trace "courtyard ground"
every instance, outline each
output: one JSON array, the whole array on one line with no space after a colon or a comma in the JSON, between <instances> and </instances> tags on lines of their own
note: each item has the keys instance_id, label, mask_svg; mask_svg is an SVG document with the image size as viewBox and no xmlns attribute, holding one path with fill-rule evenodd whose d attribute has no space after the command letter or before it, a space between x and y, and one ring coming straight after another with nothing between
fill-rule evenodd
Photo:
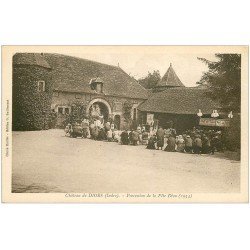
<instances>
[{"instance_id":1,"label":"courtyard ground","mask_svg":"<svg viewBox=\"0 0 250 250\"><path fill-rule=\"evenodd\" d=\"M86 139L65 137L63 130L49 130L47 131L13 132L13 154L12 187L12 192L68 192L85 193L89 192L138 193L165 193L174 192L197 193L216 192L223 193L240 191L240 162L227 159L223 154L209 155L195 155L146 149L145 146L130 146L120 145L114 142L105 142Z\"/></svg>"}]
</instances>

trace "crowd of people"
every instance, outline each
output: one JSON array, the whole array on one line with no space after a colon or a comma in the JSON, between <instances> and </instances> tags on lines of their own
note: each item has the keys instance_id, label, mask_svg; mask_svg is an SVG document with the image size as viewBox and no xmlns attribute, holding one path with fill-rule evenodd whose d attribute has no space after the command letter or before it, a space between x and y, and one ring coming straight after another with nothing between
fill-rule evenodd
<instances>
[{"instance_id":1,"label":"crowd of people","mask_svg":"<svg viewBox=\"0 0 250 250\"><path fill-rule=\"evenodd\" d=\"M192 130L188 130L181 134L182 135L177 135L175 129L164 129L160 127L149 139L147 147L149 149L163 149L164 151L173 152L193 153L198 154L214 154L215 151L223 151L224 147L223 148L222 132L220 131L209 130L205 130L194 128Z\"/></svg>"},{"instance_id":2,"label":"crowd of people","mask_svg":"<svg viewBox=\"0 0 250 250\"><path fill-rule=\"evenodd\" d=\"M162 150L170 152L176 152L200 154L214 154L215 151L223 151L222 135L222 131L206 130L198 129L194 127L192 130L188 130L181 134L177 135L176 130L172 128L164 129L161 126L157 129L151 127L146 130L145 126L138 126L137 129L125 130L121 131L117 129L113 123L109 121L103 124L96 122L90 123L88 119L84 119L81 123L68 124L65 129L66 135L71 135L74 126L77 126L81 128L81 133L83 138L88 138L96 140L112 142L117 142L122 145L145 145L147 149L156 150Z\"/></svg>"}]
</instances>

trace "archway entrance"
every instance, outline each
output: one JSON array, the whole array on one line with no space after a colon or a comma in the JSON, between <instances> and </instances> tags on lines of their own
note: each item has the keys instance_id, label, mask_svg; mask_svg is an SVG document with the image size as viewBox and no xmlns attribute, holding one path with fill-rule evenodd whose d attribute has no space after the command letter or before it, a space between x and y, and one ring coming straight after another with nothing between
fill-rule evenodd
<instances>
[{"instance_id":1,"label":"archway entrance","mask_svg":"<svg viewBox=\"0 0 250 250\"><path fill-rule=\"evenodd\" d=\"M90 110L89 112L90 116L103 116L104 121L106 122L108 120L109 116L109 112L107 106L101 102L96 102L91 105Z\"/></svg>"},{"instance_id":2,"label":"archway entrance","mask_svg":"<svg viewBox=\"0 0 250 250\"><path fill-rule=\"evenodd\" d=\"M90 118L100 119L105 122L108 120L109 116L111 113L111 109L109 104L107 101L100 99L94 99L89 103L86 111L87 115L89 115Z\"/></svg>"}]
</instances>

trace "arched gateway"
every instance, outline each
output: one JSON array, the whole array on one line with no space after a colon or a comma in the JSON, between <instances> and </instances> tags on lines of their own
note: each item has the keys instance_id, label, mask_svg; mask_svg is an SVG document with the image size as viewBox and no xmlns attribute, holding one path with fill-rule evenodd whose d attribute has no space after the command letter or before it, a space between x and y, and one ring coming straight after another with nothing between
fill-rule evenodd
<instances>
[{"instance_id":1,"label":"arched gateway","mask_svg":"<svg viewBox=\"0 0 250 250\"><path fill-rule=\"evenodd\" d=\"M108 102L107 101L102 99L96 98L89 102L89 103L86 109L86 114L89 116L103 116L104 120L107 121L111 113L112 113L111 108Z\"/></svg>"}]
</instances>

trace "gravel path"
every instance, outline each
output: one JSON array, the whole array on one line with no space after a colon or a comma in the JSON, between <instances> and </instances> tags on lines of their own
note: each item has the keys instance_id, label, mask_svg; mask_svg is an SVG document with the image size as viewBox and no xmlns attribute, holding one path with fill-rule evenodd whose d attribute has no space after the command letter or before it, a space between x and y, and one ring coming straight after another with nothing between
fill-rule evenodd
<instances>
[{"instance_id":1,"label":"gravel path","mask_svg":"<svg viewBox=\"0 0 250 250\"><path fill-rule=\"evenodd\" d=\"M130 192L153 193L183 192L188 193L240 192L240 162L229 160L218 154L214 156L208 155L194 155L179 153L166 152L155 150L148 150L143 146L130 146L120 145L114 142L102 142L79 138L75 139L64 136L64 130L50 130L46 131L13 132L13 180L12 187L14 192L74 192L78 193L87 192L103 192L126 193Z\"/></svg>"}]
</instances>

